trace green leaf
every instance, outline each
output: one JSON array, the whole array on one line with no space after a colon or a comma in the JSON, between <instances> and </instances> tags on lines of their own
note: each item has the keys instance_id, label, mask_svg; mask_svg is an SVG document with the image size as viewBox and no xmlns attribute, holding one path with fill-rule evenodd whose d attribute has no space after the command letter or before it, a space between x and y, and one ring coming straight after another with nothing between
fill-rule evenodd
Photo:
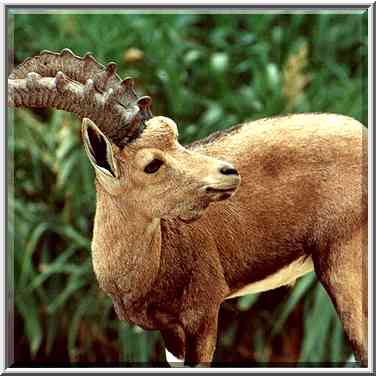
<instances>
[{"instance_id":1,"label":"green leaf","mask_svg":"<svg viewBox=\"0 0 376 376\"><path fill-rule=\"evenodd\" d=\"M229 59L227 54L223 53L214 53L211 59L211 66L213 70L217 73L223 73L227 68L229 63Z\"/></svg>"},{"instance_id":2,"label":"green leaf","mask_svg":"<svg viewBox=\"0 0 376 376\"><path fill-rule=\"evenodd\" d=\"M278 68L275 64L268 64L267 67L267 74L269 83L271 88L275 89L278 88L278 87L280 83L280 76Z\"/></svg>"},{"instance_id":3,"label":"green leaf","mask_svg":"<svg viewBox=\"0 0 376 376\"><path fill-rule=\"evenodd\" d=\"M222 118L224 114L223 109L221 106L215 103L211 103L208 108L206 112L203 114L201 122L206 125L206 126L215 124L215 123L219 122Z\"/></svg>"},{"instance_id":4,"label":"green leaf","mask_svg":"<svg viewBox=\"0 0 376 376\"><path fill-rule=\"evenodd\" d=\"M80 302L77 307L72 318L69 328L68 337L68 349L70 358L72 362L78 361L76 360L77 353L75 345L79 329L80 322L85 314L90 311L93 304L93 296L89 295Z\"/></svg>"},{"instance_id":5,"label":"green leaf","mask_svg":"<svg viewBox=\"0 0 376 376\"><path fill-rule=\"evenodd\" d=\"M32 263L32 256L36 249L37 244L46 230L49 228L50 224L45 222L43 223L39 223L33 230L27 242L24 252L23 260L21 269L20 273L19 286L23 287L27 284L27 279L34 270Z\"/></svg>"},{"instance_id":6,"label":"green leaf","mask_svg":"<svg viewBox=\"0 0 376 376\"><path fill-rule=\"evenodd\" d=\"M78 246L82 247L86 249L90 249L90 240L86 237L81 234L74 228L72 226L66 225L66 226L56 229L56 231L65 236L70 240L75 242L77 246Z\"/></svg>"},{"instance_id":7,"label":"green leaf","mask_svg":"<svg viewBox=\"0 0 376 376\"><path fill-rule=\"evenodd\" d=\"M201 57L201 52L198 50L191 50L187 52L184 58L185 63L186 65L190 65L196 61Z\"/></svg>"},{"instance_id":8,"label":"green leaf","mask_svg":"<svg viewBox=\"0 0 376 376\"><path fill-rule=\"evenodd\" d=\"M310 273L299 280L290 295L287 301L283 303L283 305L279 308L280 310L277 320L274 325L272 331L271 335L273 336L281 332L281 330L288 317L292 311L296 306L300 300L301 300L311 287L317 281L315 273Z\"/></svg>"},{"instance_id":9,"label":"green leaf","mask_svg":"<svg viewBox=\"0 0 376 376\"><path fill-rule=\"evenodd\" d=\"M32 292L36 288L37 288L43 283L52 275L56 273L61 273L66 265L67 260L76 252L76 248L71 247L68 249L59 256L55 261L50 264L43 266L43 271L39 275L34 278L32 282L28 287L28 293Z\"/></svg>"},{"instance_id":10,"label":"green leaf","mask_svg":"<svg viewBox=\"0 0 376 376\"><path fill-rule=\"evenodd\" d=\"M47 355L49 355L51 351L54 344L55 340L59 333L58 332L60 322L59 321L59 317L55 315L51 315L47 317L46 344L46 351Z\"/></svg>"},{"instance_id":11,"label":"green leaf","mask_svg":"<svg viewBox=\"0 0 376 376\"><path fill-rule=\"evenodd\" d=\"M322 286L319 284L316 288L314 298L314 304L312 308L310 306L307 316L306 314L304 325L305 331L300 358L299 362L313 362L318 364L322 361L328 361L327 352L325 348L325 344L328 337L330 327L333 319L335 319L335 312L327 294Z\"/></svg>"},{"instance_id":12,"label":"green leaf","mask_svg":"<svg viewBox=\"0 0 376 376\"><path fill-rule=\"evenodd\" d=\"M39 349L42 341L42 329L39 321L38 314L37 303L33 297L34 296L22 296L18 294L15 301L16 302L16 306L23 318L25 326L26 335L30 344L30 350L33 356L35 356Z\"/></svg>"},{"instance_id":13,"label":"green leaf","mask_svg":"<svg viewBox=\"0 0 376 376\"><path fill-rule=\"evenodd\" d=\"M65 160L63 164L59 167L59 170L57 182L57 189L61 189L67 185L68 181L73 174L74 176L76 169L77 171L77 166L80 159L80 152L77 152L77 151L72 153L69 157L65 158Z\"/></svg>"},{"instance_id":14,"label":"green leaf","mask_svg":"<svg viewBox=\"0 0 376 376\"><path fill-rule=\"evenodd\" d=\"M251 294L240 297L237 303L238 303L238 308L241 310L245 311L251 308L256 302L259 297L259 294L257 293L255 294Z\"/></svg>"},{"instance_id":15,"label":"green leaf","mask_svg":"<svg viewBox=\"0 0 376 376\"><path fill-rule=\"evenodd\" d=\"M67 301L70 298L80 289L85 286L89 282L85 279L80 277L80 275L73 274L70 277L67 285L61 293L48 305L47 310L48 314L55 314L57 310L61 308Z\"/></svg>"}]
</instances>

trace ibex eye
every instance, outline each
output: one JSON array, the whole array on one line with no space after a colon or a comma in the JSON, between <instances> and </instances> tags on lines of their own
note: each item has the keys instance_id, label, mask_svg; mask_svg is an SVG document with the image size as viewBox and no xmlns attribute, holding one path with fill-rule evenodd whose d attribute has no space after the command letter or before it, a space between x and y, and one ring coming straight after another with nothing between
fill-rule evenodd
<instances>
[{"instance_id":1,"label":"ibex eye","mask_svg":"<svg viewBox=\"0 0 376 376\"><path fill-rule=\"evenodd\" d=\"M154 159L144 168L144 172L150 174L157 172L162 165L163 165L163 161L162 161L158 159Z\"/></svg>"}]
</instances>

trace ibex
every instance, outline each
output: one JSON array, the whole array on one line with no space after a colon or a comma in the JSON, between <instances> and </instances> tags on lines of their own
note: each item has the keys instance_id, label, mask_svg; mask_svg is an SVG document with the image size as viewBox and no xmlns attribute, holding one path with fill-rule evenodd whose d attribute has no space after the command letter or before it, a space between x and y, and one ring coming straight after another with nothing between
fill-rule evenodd
<instances>
[{"instance_id":1,"label":"ibex","mask_svg":"<svg viewBox=\"0 0 376 376\"><path fill-rule=\"evenodd\" d=\"M75 113L82 121L82 136L85 149L96 175L96 210L92 244L93 268L100 287L111 297L118 317L138 325L147 330L159 330L163 336L168 360L179 359L187 365L208 365L212 360L216 342L218 313L221 303L226 299L250 293L265 291L290 283L309 271L314 270L333 302L358 359L366 366L367 362L367 225L368 200L367 179L367 129L350 117L332 114L299 114L258 120L236 126L185 147L178 142L178 130L174 121L166 117L152 115L150 97L137 97L132 78L121 80L116 73L116 63L101 66L89 53L80 58L65 48L61 53L44 52L25 61L13 70L8 81L8 104L13 107L51 107Z\"/></svg>"}]
</instances>

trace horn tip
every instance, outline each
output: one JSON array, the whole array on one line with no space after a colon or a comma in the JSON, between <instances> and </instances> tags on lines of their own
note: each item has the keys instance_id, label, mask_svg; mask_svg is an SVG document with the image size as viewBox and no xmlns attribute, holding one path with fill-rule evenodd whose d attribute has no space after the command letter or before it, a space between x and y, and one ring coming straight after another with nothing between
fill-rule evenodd
<instances>
[{"instance_id":1,"label":"horn tip","mask_svg":"<svg viewBox=\"0 0 376 376\"><path fill-rule=\"evenodd\" d=\"M147 107L151 105L152 101L151 97L149 96L144 96L140 97L137 101L137 105L143 107Z\"/></svg>"},{"instance_id":2,"label":"horn tip","mask_svg":"<svg viewBox=\"0 0 376 376\"><path fill-rule=\"evenodd\" d=\"M92 53L90 52L86 52L84 56L83 57L84 60L95 60L95 59Z\"/></svg>"},{"instance_id":3,"label":"horn tip","mask_svg":"<svg viewBox=\"0 0 376 376\"><path fill-rule=\"evenodd\" d=\"M107 65L106 69L107 71L108 72L112 74L117 70L117 64L114 62L109 62Z\"/></svg>"},{"instance_id":4,"label":"horn tip","mask_svg":"<svg viewBox=\"0 0 376 376\"><path fill-rule=\"evenodd\" d=\"M56 55L56 53L52 51L48 50L44 49L46 50L42 50L39 55Z\"/></svg>"},{"instance_id":5,"label":"horn tip","mask_svg":"<svg viewBox=\"0 0 376 376\"><path fill-rule=\"evenodd\" d=\"M134 79L132 77L128 77L126 78L121 81L121 85L127 87L134 87Z\"/></svg>"},{"instance_id":6,"label":"horn tip","mask_svg":"<svg viewBox=\"0 0 376 376\"><path fill-rule=\"evenodd\" d=\"M63 49L62 49L60 54L63 55L73 55L73 53L69 48L65 48Z\"/></svg>"}]
</instances>

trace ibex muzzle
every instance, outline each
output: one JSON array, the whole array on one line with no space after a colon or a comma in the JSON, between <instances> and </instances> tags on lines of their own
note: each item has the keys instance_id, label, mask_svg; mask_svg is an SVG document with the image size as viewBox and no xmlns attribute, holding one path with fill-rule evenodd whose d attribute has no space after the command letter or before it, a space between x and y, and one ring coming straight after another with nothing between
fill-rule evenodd
<instances>
[{"instance_id":1,"label":"ibex muzzle","mask_svg":"<svg viewBox=\"0 0 376 376\"><path fill-rule=\"evenodd\" d=\"M149 97L137 97L131 79L122 80L115 74L116 66L112 62L105 68L88 55L81 58L64 49L60 54L48 52L27 60L13 71L8 81L9 92L8 105L19 107L52 107L76 113L83 120L82 133L85 149L96 174L97 199L92 248L93 265L99 284L112 298L118 317L149 329L160 330L166 344L168 359L185 360L186 364L209 365L215 349L219 306L226 299L252 292L272 289L288 283L313 269L331 297L358 359L367 365L367 227L368 221L367 156L367 130L357 121L345 116L329 114L302 114L256 121L211 136L206 140L184 147L177 141L177 127L171 119L151 116Z\"/></svg>"}]
</instances>

